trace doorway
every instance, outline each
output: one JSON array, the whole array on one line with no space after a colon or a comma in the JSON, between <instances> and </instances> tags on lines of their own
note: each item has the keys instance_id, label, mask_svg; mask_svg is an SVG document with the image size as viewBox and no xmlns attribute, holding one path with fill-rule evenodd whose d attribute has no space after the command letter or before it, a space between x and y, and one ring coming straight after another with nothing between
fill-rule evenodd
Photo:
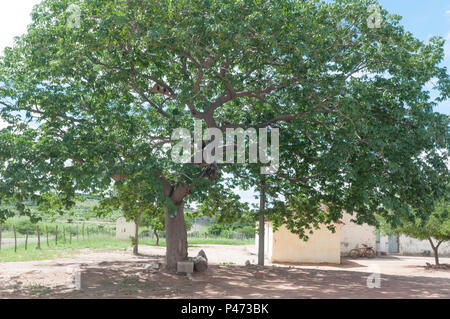
<instances>
[{"instance_id":1,"label":"doorway","mask_svg":"<svg viewBox=\"0 0 450 319\"><path fill-rule=\"evenodd\" d=\"M391 253L399 253L398 236L399 235L391 235L390 237L389 235L388 248L388 252Z\"/></svg>"}]
</instances>

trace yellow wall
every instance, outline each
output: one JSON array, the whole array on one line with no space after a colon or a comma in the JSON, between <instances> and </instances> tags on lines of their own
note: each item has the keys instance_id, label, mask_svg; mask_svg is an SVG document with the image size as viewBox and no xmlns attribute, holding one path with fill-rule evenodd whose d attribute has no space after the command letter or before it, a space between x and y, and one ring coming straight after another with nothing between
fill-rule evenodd
<instances>
[{"instance_id":1,"label":"yellow wall","mask_svg":"<svg viewBox=\"0 0 450 319\"><path fill-rule=\"evenodd\" d=\"M273 243L271 261L276 262L303 263L329 263L340 264L340 228L338 224L336 227L336 231L334 234L323 225L320 229L314 230L313 234L309 236L309 240L306 242L298 238L298 235L292 233L284 226L280 227L277 231L273 233Z\"/></svg>"}]
</instances>

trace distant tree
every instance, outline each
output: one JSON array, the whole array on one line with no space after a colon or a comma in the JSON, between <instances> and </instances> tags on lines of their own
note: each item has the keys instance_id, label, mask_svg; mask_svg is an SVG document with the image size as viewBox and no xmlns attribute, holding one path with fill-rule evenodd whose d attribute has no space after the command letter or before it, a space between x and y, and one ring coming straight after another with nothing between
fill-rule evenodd
<instances>
[{"instance_id":1,"label":"distant tree","mask_svg":"<svg viewBox=\"0 0 450 319\"><path fill-rule=\"evenodd\" d=\"M140 181L138 174L131 180L117 182L114 186L113 190L107 192L103 194L103 198L100 200L99 204L95 209L99 216L107 215L108 214L115 210L120 209L127 221L133 221L135 224L135 230L134 234L131 238L133 248L133 252L136 256L139 252L139 228L143 216L147 216L152 221L152 225L158 228L164 227L164 223L161 223L160 219L163 215L163 208L159 207L155 195L155 191L150 185L134 180L137 179Z\"/></svg>"},{"instance_id":2,"label":"distant tree","mask_svg":"<svg viewBox=\"0 0 450 319\"><path fill-rule=\"evenodd\" d=\"M417 214L413 214L414 218L410 220L402 219L402 224L394 227L382 220L381 223L381 229L383 233L389 234L402 234L422 240L428 240L434 253L435 261L436 265L439 265L439 254L438 250L441 244L447 241L450 241L450 216L449 212L450 206L450 202L447 201L438 203L428 217L425 219Z\"/></svg>"},{"instance_id":3,"label":"distant tree","mask_svg":"<svg viewBox=\"0 0 450 319\"><path fill-rule=\"evenodd\" d=\"M212 235L213 235L217 236L221 234L224 230L225 229L223 225L215 223L210 226L209 225L208 232Z\"/></svg>"},{"instance_id":4,"label":"distant tree","mask_svg":"<svg viewBox=\"0 0 450 319\"><path fill-rule=\"evenodd\" d=\"M141 225L143 226L150 227L150 231L152 231L156 238L156 246L159 246L159 240L160 242L159 233L165 230L165 217L163 213L163 209L162 207L152 206L149 212L152 212L149 214L144 214L141 221Z\"/></svg>"}]
</instances>

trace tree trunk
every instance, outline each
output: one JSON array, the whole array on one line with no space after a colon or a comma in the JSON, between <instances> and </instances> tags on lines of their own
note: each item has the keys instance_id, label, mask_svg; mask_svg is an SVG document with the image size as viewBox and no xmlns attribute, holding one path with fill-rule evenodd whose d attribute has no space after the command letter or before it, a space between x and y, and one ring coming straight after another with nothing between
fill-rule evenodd
<instances>
[{"instance_id":1,"label":"tree trunk","mask_svg":"<svg viewBox=\"0 0 450 319\"><path fill-rule=\"evenodd\" d=\"M258 258L258 265L263 266L264 266L265 252L264 243L265 245L265 218L264 214L261 213L259 220L259 237ZM265 188L264 177L261 177L260 194L260 210L261 212L265 210Z\"/></svg>"},{"instance_id":2,"label":"tree trunk","mask_svg":"<svg viewBox=\"0 0 450 319\"><path fill-rule=\"evenodd\" d=\"M259 220L259 236L258 255L258 265L263 266L264 266L265 252L265 246L264 248L265 240L265 217L264 215L260 215Z\"/></svg>"},{"instance_id":3,"label":"tree trunk","mask_svg":"<svg viewBox=\"0 0 450 319\"><path fill-rule=\"evenodd\" d=\"M184 214L184 203L182 203L177 206L177 211L175 216L171 217L166 209L165 217L166 237L166 256L167 268L172 271L176 271L177 267L177 262L185 260L188 256L187 232L185 223Z\"/></svg>"},{"instance_id":4,"label":"tree trunk","mask_svg":"<svg viewBox=\"0 0 450 319\"><path fill-rule=\"evenodd\" d=\"M154 230L154 234L156 238L156 246L159 246L159 236L156 230Z\"/></svg>"},{"instance_id":5,"label":"tree trunk","mask_svg":"<svg viewBox=\"0 0 450 319\"><path fill-rule=\"evenodd\" d=\"M142 212L142 208L141 211L136 217L135 222L135 240L133 248L133 253L134 255L138 255L139 243L139 226L141 218Z\"/></svg>"},{"instance_id":6,"label":"tree trunk","mask_svg":"<svg viewBox=\"0 0 450 319\"><path fill-rule=\"evenodd\" d=\"M36 225L37 239L38 240L36 249L41 249L40 240L40 230L38 225Z\"/></svg>"},{"instance_id":7,"label":"tree trunk","mask_svg":"<svg viewBox=\"0 0 450 319\"><path fill-rule=\"evenodd\" d=\"M429 241L430 243L434 253L436 267L440 265L439 260L438 249L442 241L439 241L437 245L435 246L431 237L430 236Z\"/></svg>"},{"instance_id":8,"label":"tree trunk","mask_svg":"<svg viewBox=\"0 0 450 319\"><path fill-rule=\"evenodd\" d=\"M1 249L2 235L2 224L0 224L0 251Z\"/></svg>"},{"instance_id":9,"label":"tree trunk","mask_svg":"<svg viewBox=\"0 0 450 319\"><path fill-rule=\"evenodd\" d=\"M434 251L435 263L438 267L440 265L439 261L438 248L433 248Z\"/></svg>"},{"instance_id":10,"label":"tree trunk","mask_svg":"<svg viewBox=\"0 0 450 319\"><path fill-rule=\"evenodd\" d=\"M28 228L27 227L26 233L25 248L25 250L27 250L28 242L28 236L29 236L28 232Z\"/></svg>"},{"instance_id":11,"label":"tree trunk","mask_svg":"<svg viewBox=\"0 0 450 319\"><path fill-rule=\"evenodd\" d=\"M15 225L13 225L14 239L15 247L14 251L17 252L17 239Z\"/></svg>"}]
</instances>

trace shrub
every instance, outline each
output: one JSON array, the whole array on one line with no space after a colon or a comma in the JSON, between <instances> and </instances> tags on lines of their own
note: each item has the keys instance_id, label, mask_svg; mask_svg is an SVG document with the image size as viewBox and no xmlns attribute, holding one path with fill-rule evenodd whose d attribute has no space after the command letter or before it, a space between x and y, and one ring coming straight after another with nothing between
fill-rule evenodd
<instances>
[{"instance_id":1,"label":"shrub","mask_svg":"<svg viewBox=\"0 0 450 319\"><path fill-rule=\"evenodd\" d=\"M219 234L222 236L229 239L233 238L233 236L234 232L232 230L226 229L225 230L221 230L223 231Z\"/></svg>"},{"instance_id":2,"label":"shrub","mask_svg":"<svg viewBox=\"0 0 450 319\"><path fill-rule=\"evenodd\" d=\"M218 224L212 224L208 229L209 234L219 236L222 232L224 229L224 227L222 225Z\"/></svg>"},{"instance_id":3,"label":"shrub","mask_svg":"<svg viewBox=\"0 0 450 319\"><path fill-rule=\"evenodd\" d=\"M241 227L243 228L236 229L236 232L246 234L244 235L248 238L250 238L255 236L255 227L253 226L244 226L246 227Z\"/></svg>"}]
</instances>

